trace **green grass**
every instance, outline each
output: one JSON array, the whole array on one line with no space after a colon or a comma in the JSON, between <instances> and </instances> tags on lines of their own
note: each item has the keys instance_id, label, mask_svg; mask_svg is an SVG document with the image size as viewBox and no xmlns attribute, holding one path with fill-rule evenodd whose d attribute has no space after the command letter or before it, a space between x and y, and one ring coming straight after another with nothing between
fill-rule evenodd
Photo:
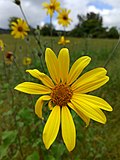
<instances>
[{"instance_id":1,"label":"green grass","mask_svg":"<svg viewBox=\"0 0 120 160\"><path fill-rule=\"evenodd\" d=\"M99 96L105 99L113 108L113 112L105 112L107 118L107 122L105 125L94 122L91 120L90 126L86 128L84 123L80 119L74 112L72 112L74 119L77 131L77 141L76 146L72 153L68 153L64 145L60 133L57 138L57 139L52 146L47 152L42 141L42 132L44 124L34 113L34 105L38 96L33 96L18 92L13 89L16 85L25 80L37 82L37 80L29 76L25 71L28 68L35 68L41 70L43 65L45 68L44 57L42 57L42 65L40 59L38 55L38 47L36 42L32 36L30 38L29 43L24 40L17 40L13 39L10 35L1 35L0 38L4 41L5 45L5 51L13 51L15 58L15 63L8 66L4 64L3 57L4 52L0 52L0 125L1 123L0 132L0 136L1 144L0 148L1 160L7 160L11 159L16 160L23 160L21 159L30 160L40 160L38 159L45 160L102 160L120 160L120 96L119 92L120 84L120 47L116 50L109 63L106 67L110 80L107 84L96 91L90 93ZM69 48L71 60L71 64L79 57L83 55L89 55L92 59L91 63L87 67L84 72L93 68L98 67L103 67L111 52L116 44L117 40L103 39L90 39L70 38L71 43L66 46ZM54 52L57 54L62 46L57 45L58 37L53 37L52 42ZM42 46L51 47L51 41L50 37L41 37ZM29 66L25 66L21 63L24 56L28 56L32 58L32 64ZM45 112L43 111L44 116L48 117L49 113L48 109L44 108ZM44 72L47 72L46 68Z\"/></svg>"}]
</instances>

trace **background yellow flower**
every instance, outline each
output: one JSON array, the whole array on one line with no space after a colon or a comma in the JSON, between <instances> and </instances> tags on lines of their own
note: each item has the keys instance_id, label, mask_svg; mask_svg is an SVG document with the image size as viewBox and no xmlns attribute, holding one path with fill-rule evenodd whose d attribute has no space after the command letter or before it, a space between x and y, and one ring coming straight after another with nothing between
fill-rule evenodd
<instances>
[{"instance_id":1,"label":"background yellow flower","mask_svg":"<svg viewBox=\"0 0 120 160\"><path fill-rule=\"evenodd\" d=\"M50 0L50 3L47 3L45 2L42 4L45 9L47 9L47 14L48 14L52 17L54 12L57 11L57 13L60 9L60 2L59 2L56 0Z\"/></svg>"},{"instance_id":2,"label":"background yellow flower","mask_svg":"<svg viewBox=\"0 0 120 160\"><path fill-rule=\"evenodd\" d=\"M58 18L57 16L58 22L59 24L65 27L68 27L66 26L70 25L70 23L72 20L73 19L69 18L69 13L72 11L65 9L61 9L61 11L59 13Z\"/></svg>"},{"instance_id":3,"label":"background yellow flower","mask_svg":"<svg viewBox=\"0 0 120 160\"><path fill-rule=\"evenodd\" d=\"M62 36L61 36L59 41L58 44L63 45L68 44L66 43L70 43L70 40L64 38L66 37Z\"/></svg>"},{"instance_id":4,"label":"background yellow flower","mask_svg":"<svg viewBox=\"0 0 120 160\"><path fill-rule=\"evenodd\" d=\"M29 57L24 57L23 62L24 65L30 65L32 63L32 59Z\"/></svg>"},{"instance_id":5,"label":"background yellow flower","mask_svg":"<svg viewBox=\"0 0 120 160\"><path fill-rule=\"evenodd\" d=\"M27 24L24 20L20 19L17 19L17 22L12 22L11 24L11 28L12 30L11 34L12 36L13 34L14 38L20 38L24 39L25 37L25 35L26 37L28 33L26 33L30 30Z\"/></svg>"},{"instance_id":6,"label":"background yellow flower","mask_svg":"<svg viewBox=\"0 0 120 160\"><path fill-rule=\"evenodd\" d=\"M13 63L14 55L13 57L13 52L9 51L7 52L6 52L4 56L5 61L6 65L7 63L8 65Z\"/></svg>"},{"instance_id":7,"label":"background yellow flower","mask_svg":"<svg viewBox=\"0 0 120 160\"><path fill-rule=\"evenodd\" d=\"M0 40L0 51L4 51L4 44L2 40Z\"/></svg>"}]
</instances>

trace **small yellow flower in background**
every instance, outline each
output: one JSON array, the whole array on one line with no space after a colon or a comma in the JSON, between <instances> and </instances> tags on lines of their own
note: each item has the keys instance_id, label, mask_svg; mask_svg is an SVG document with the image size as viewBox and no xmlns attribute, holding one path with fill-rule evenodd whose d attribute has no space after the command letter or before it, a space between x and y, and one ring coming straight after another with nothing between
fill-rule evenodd
<instances>
[{"instance_id":1,"label":"small yellow flower in background","mask_svg":"<svg viewBox=\"0 0 120 160\"><path fill-rule=\"evenodd\" d=\"M30 65L32 63L32 59L28 57L24 57L23 62L24 65Z\"/></svg>"},{"instance_id":2,"label":"small yellow flower in background","mask_svg":"<svg viewBox=\"0 0 120 160\"><path fill-rule=\"evenodd\" d=\"M13 37L16 38L20 38L24 39L25 37L25 35L26 37L28 33L26 33L30 30L26 22L20 18L21 19L17 19L17 22L12 22L11 24L11 28L12 30L11 35L15 36Z\"/></svg>"},{"instance_id":3,"label":"small yellow flower in background","mask_svg":"<svg viewBox=\"0 0 120 160\"><path fill-rule=\"evenodd\" d=\"M71 43L69 42L71 41L64 38L66 37L62 36L59 41L58 44L63 45L68 44L66 43Z\"/></svg>"},{"instance_id":4,"label":"small yellow flower in background","mask_svg":"<svg viewBox=\"0 0 120 160\"><path fill-rule=\"evenodd\" d=\"M48 47L45 52L45 59L46 63L50 76L50 77L36 69L29 70L25 70L34 77L40 80L44 84L39 84L31 82L25 82L18 85L14 88L17 90L25 93L32 94L42 95L37 101L35 105L35 112L39 118L43 118L42 113L42 109L44 101L48 101L48 107L52 110L45 125L43 132L43 141L47 150L48 150L56 138L61 124L61 128L63 140L69 152L74 149L76 142L76 131L73 119L69 108L73 109L80 117L86 124L88 126L91 119L104 124L106 123L106 117L101 109L108 111L112 111L112 107L103 99L96 96L85 94L97 89L105 84L110 78L106 75L107 71L103 68L96 68L84 74L79 77L83 70L90 62L91 58L87 56L84 56L75 61L70 70L69 69L70 63L69 50L66 48L61 49L57 58L54 52Z\"/></svg>"},{"instance_id":5,"label":"small yellow flower in background","mask_svg":"<svg viewBox=\"0 0 120 160\"><path fill-rule=\"evenodd\" d=\"M0 51L4 51L4 44L2 40L0 40Z\"/></svg>"},{"instance_id":6,"label":"small yellow flower in background","mask_svg":"<svg viewBox=\"0 0 120 160\"><path fill-rule=\"evenodd\" d=\"M45 9L47 9L47 14L51 15L49 16L52 17L54 12L57 11L57 13L60 9L60 2L59 2L56 0L50 0L50 3L47 3L45 2L42 4Z\"/></svg>"},{"instance_id":7,"label":"small yellow flower in background","mask_svg":"<svg viewBox=\"0 0 120 160\"><path fill-rule=\"evenodd\" d=\"M14 57L12 52L8 51L9 52L6 52L4 56L5 61L6 65L7 63L8 65L13 63L13 61Z\"/></svg>"},{"instance_id":8,"label":"small yellow flower in background","mask_svg":"<svg viewBox=\"0 0 120 160\"><path fill-rule=\"evenodd\" d=\"M70 25L71 20L72 21L70 17L69 19L69 13L72 11L65 9L61 9L61 11L59 13L58 18L57 16L58 22L58 23L65 27L68 27L66 26Z\"/></svg>"}]
</instances>

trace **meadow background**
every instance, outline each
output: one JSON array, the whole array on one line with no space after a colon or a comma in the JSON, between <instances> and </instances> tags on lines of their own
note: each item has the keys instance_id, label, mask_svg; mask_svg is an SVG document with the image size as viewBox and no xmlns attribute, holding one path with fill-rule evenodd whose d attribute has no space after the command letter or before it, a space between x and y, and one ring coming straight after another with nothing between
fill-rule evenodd
<instances>
[{"instance_id":1,"label":"meadow background","mask_svg":"<svg viewBox=\"0 0 120 160\"><path fill-rule=\"evenodd\" d=\"M34 112L34 107L36 100L39 96L28 95L14 90L14 87L18 84L24 81L30 81L39 82L33 78L24 71L27 69L35 69L42 70L44 67L44 71L47 72L44 60L44 55L40 56L42 54L37 52L37 44L33 36L29 36L29 39L21 40L16 40L11 36L7 34L2 34L0 37L5 43L5 52L12 51L14 55L14 62L10 65L5 65L3 57L4 57L3 52L0 52L0 159L3 160L48 160L116 160L120 160L120 46L116 49L109 62L106 67L110 79L107 84L96 91L92 92L91 94L99 96L106 100L113 108L113 112L104 112L107 117L107 122L105 125L95 122L91 120L90 125L86 128L84 123L73 111L72 113L75 122L77 133L77 141L75 149L70 153L67 150L64 145L60 134L49 150L46 150L42 141L42 133L44 125L44 122L37 117ZM117 39L105 39L77 38L73 38L69 37L71 42L66 47L70 50L71 64L79 57L83 55L89 55L92 59L91 63L88 65L84 71L85 72L96 67L103 67L105 64L117 42ZM57 55L62 46L56 44L58 43L59 37L53 37L52 40L52 48ZM51 37L41 37L42 46L47 47L51 47ZM32 59L32 64L28 66L23 65L23 58L27 56ZM48 109L46 104L45 104L43 113L45 117L48 117L50 111Z\"/></svg>"}]
</instances>

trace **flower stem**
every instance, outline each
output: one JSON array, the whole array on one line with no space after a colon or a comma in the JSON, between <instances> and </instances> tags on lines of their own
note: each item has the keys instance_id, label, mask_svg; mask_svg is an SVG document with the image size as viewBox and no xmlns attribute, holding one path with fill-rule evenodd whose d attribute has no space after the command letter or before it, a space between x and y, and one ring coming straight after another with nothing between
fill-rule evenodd
<instances>
[{"instance_id":1,"label":"flower stem","mask_svg":"<svg viewBox=\"0 0 120 160\"><path fill-rule=\"evenodd\" d=\"M52 16L50 16L50 31L51 43L51 47L53 50L53 40L52 42L53 31L52 20Z\"/></svg>"},{"instance_id":2,"label":"flower stem","mask_svg":"<svg viewBox=\"0 0 120 160\"><path fill-rule=\"evenodd\" d=\"M119 38L115 46L112 51L109 55L109 56L104 65L105 68L109 63L111 59L114 54L120 43L120 35Z\"/></svg>"},{"instance_id":3,"label":"flower stem","mask_svg":"<svg viewBox=\"0 0 120 160\"><path fill-rule=\"evenodd\" d=\"M21 4L19 6L22 14L26 22L29 27L30 28L31 28L26 17L22 7ZM42 47L40 40L37 38L34 32L32 32L34 37L37 42L37 43L41 50L43 50Z\"/></svg>"}]
</instances>

